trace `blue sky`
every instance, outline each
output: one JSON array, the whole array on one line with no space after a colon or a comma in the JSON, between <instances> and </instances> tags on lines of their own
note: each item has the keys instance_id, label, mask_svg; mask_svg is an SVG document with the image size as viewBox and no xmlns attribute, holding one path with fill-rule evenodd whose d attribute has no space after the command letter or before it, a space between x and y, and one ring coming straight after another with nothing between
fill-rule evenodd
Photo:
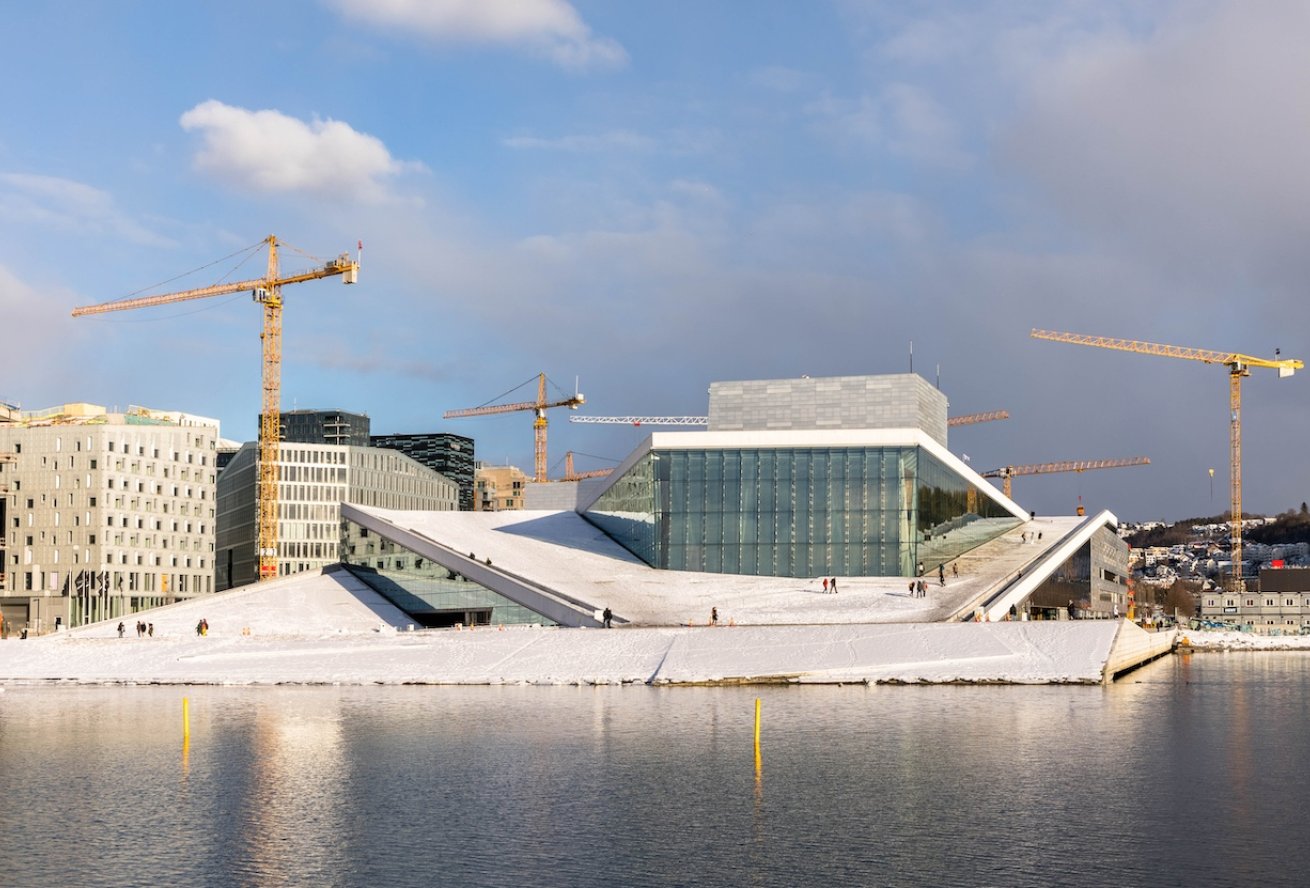
<instances>
[{"instance_id":1,"label":"blue sky","mask_svg":"<svg viewBox=\"0 0 1310 888\"><path fill-rule=\"evenodd\" d=\"M591 414L703 414L711 380L904 372L913 340L916 370L940 382L955 414L1007 408L1011 420L954 430L950 447L977 466L1149 455L1151 467L1016 480L1016 499L1041 513L1070 513L1078 498L1132 520L1214 513L1227 507L1228 389L1221 367L1029 340L1034 327L1260 354L1309 357L1310 224L1310 7L1298 2L718 2L612 3L553 0L337 0L210 4L55 2L8 6L0 62L0 398L34 408L75 400L178 409L222 418L226 437L253 438L259 402L259 313L244 295L74 321L70 308L127 296L274 235L317 258L365 245L361 284L347 289L332 280L287 288L283 405L368 411L377 433L450 430L475 436L481 459L532 465L531 415L443 422L444 410L479 405L544 371L565 391L579 381ZM1244 475L1247 511L1280 511L1310 498L1310 377L1257 372L1245 383ZM557 412L549 426L552 465L568 450L619 460L643 432L571 425ZM222 264L167 286L202 286L230 270Z\"/></svg>"}]
</instances>

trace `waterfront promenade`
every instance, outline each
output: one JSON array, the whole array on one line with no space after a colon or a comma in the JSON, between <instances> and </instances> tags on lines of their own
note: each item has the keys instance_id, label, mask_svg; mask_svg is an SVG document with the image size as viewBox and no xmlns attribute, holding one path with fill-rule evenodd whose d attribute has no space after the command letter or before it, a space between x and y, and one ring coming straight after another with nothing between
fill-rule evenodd
<instances>
[{"instance_id":1,"label":"waterfront promenade","mask_svg":"<svg viewBox=\"0 0 1310 888\"><path fill-rule=\"evenodd\" d=\"M427 630L412 629L407 617L344 571L287 578L142 613L126 620L126 637L119 638L115 620L34 639L0 641L0 682L123 684L654 684L779 683L1101 683L1120 670L1170 651L1174 633L1148 633L1125 621L961 623L914 623L569 629L525 626ZM134 618L154 623L154 637L138 637L133 630ZM199 637L194 629L203 617L210 633Z\"/></svg>"}]
</instances>

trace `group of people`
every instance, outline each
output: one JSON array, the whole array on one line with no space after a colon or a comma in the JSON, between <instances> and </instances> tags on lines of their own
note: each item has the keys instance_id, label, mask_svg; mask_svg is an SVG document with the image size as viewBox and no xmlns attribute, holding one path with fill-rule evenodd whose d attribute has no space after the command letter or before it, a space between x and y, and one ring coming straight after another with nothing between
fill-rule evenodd
<instances>
[{"instance_id":1,"label":"group of people","mask_svg":"<svg viewBox=\"0 0 1310 888\"><path fill-rule=\"evenodd\" d=\"M833 594L837 594L837 578L835 577L829 578L825 577L823 580L823 590L826 594L830 592Z\"/></svg>"},{"instance_id":2,"label":"group of people","mask_svg":"<svg viewBox=\"0 0 1310 888\"><path fill-rule=\"evenodd\" d=\"M149 636L153 638L154 630L153 623L149 623L142 621L137 621L135 627L135 631L138 638ZM123 638L125 635L125 623L121 621L117 627L118 638Z\"/></svg>"},{"instance_id":3,"label":"group of people","mask_svg":"<svg viewBox=\"0 0 1310 888\"><path fill-rule=\"evenodd\" d=\"M909 595L912 597L926 597L927 585L926 580L921 579L910 582L908 586Z\"/></svg>"},{"instance_id":4,"label":"group of people","mask_svg":"<svg viewBox=\"0 0 1310 888\"><path fill-rule=\"evenodd\" d=\"M209 628L207 620L202 617L196 627L196 634L199 636L206 636Z\"/></svg>"}]
</instances>

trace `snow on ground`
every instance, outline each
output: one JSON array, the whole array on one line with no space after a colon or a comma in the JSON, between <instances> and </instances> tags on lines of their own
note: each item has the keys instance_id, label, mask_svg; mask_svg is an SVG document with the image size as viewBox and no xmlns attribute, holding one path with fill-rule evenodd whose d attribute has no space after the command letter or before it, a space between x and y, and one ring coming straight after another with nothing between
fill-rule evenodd
<instances>
[{"instance_id":1,"label":"snow on ground","mask_svg":"<svg viewBox=\"0 0 1310 888\"><path fill-rule=\"evenodd\" d=\"M943 620L1044 553L1085 519L1074 517L1034 519L959 558L959 578L946 565L946 586L939 585L935 565L927 565L927 596L919 599L908 594L909 577L838 577L838 594L824 594L821 577L800 579L657 570L649 567L574 512L443 512L397 511L367 508L369 513L481 561L490 557L494 566L601 609L609 606L619 620L647 626L706 624L712 607L718 609L720 623L765 624L932 622ZM1022 542L1025 533L1035 541Z\"/></svg>"},{"instance_id":2,"label":"snow on ground","mask_svg":"<svg viewBox=\"0 0 1310 888\"><path fill-rule=\"evenodd\" d=\"M117 637L116 620L40 638L0 641L0 683L38 682L216 684L338 683L342 684L657 683L788 680L803 682L1098 682L1120 624L1111 621L975 624L971 623L574 629L524 627L407 631L405 618L343 571L285 579L153 610L128 618L126 638ZM132 630L136 618L155 624L155 637L138 638ZM194 626L204 616L211 633L197 637Z\"/></svg>"},{"instance_id":3,"label":"snow on ground","mask_svg":"<svg viewBox=\"0 0 1310 888\"><path fill-rule=\"evenodd\" d=\"M1310 636L1269 636L1233 630L1218 630L1206 629L1194 630L1185 628L1181 630L1181 642L1195 650L1204 651L1253 650L1310 650Z\"/></svg>"}]
</instances>

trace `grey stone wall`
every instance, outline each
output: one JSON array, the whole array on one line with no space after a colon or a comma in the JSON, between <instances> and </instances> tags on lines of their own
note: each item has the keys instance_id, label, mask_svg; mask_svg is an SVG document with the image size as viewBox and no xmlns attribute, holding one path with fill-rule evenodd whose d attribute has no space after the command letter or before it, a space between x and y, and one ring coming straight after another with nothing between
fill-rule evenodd
<instances>
[{"instance_id":1,"label":"grey stone wall","mask_svg":"<svg viewBox=\"0 0 1310 888\"><path fill-rule=\"evenodd\" d=\"M944 446L947 442L947 398L925 379L914 374L714 382L710 387L708 431L811 430L889 428L920 428Z\"/></svg>"}]
</instances>

